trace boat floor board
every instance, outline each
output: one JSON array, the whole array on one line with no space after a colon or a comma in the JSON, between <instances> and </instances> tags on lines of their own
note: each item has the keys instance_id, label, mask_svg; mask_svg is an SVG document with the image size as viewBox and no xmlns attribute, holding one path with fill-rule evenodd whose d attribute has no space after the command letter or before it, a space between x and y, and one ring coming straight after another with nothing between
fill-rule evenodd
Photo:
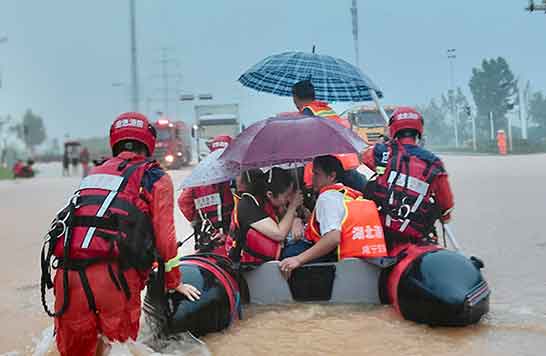
<instances>
[{"instance_id":1,"label":"boat floor board","mask_svg":"<svg viewBox=\"0 0 546 356\"><path fill-rule=\"evenodd\" d=\"M360 259L352 258L335 263L321 263L305 265L309 268L324 266L335 266L335 276L331 296L326 302L340 304L360 303L369 304L380 304L378 292L378 280L381 269ZM295 303L300 301L294 300L288 283L284 278L280 271L278 261L272 261L263 264L255 269L243 273L248 284L251 303L265 305Z\"/></svg>"}]
</instances>

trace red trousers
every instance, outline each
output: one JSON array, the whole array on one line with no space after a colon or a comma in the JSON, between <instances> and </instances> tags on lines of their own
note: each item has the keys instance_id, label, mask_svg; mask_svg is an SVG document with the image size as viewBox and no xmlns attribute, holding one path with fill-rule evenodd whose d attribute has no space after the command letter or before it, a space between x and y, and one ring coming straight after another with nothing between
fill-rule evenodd
<instances>
[{"instance_id":1,"label":"red trousers","mask_svg":"<svg viewBox=\"0 0 546 356\"><path fill-rule=\"evenodd\" d=\"M139 323L141 311L141 292L144 287L144 280L138 272L132 269L124 272L131 294L128 300L124 292L117 289L108 272L107 265L102 263L90 266L85 270L95 299L97 314L91 310L79 276L78 271L69 271L69 306L64 314L55 319L56 339L57 346L61 355L94 356L100 334L112 341L124 342L130 339L136 339L139 329ZM63 302L63 271L59 268L54 279L55 309L59 310ZM117 266L112 266L115 273L117 276Z\"/></svg>"}]
</instances>

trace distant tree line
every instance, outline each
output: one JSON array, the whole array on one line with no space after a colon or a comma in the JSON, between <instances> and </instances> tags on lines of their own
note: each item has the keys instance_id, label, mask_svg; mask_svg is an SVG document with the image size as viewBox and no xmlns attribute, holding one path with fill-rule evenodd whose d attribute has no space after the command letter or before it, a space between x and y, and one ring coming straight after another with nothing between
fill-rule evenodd
<instances>
[{"instance_id":1,"label":"distant tree line","mask_svg":"<svg viewBox=\"0 0 546 356\"><path fill-rule=\"evenodd\" d=\"M453 112L457 117L459 141L463 146L471 147L472 141L472 128L471 115L475 118L478 144L482 146L491 146L491 134L490 115L492 115L495 132L501 129L507 131L508 127L507 115L513 115L512 126L514 142L521 143L520 125L514 125L519 118L519 105L525 105L528 123L528 144L546 145L546 96L540 91L532 92L529 81L524 86L518 82L509 66L508 62L502 57L490 59L484 59L478 67L473 68L469 86L473 101L474 107L464 94L462 89L458 88L453 92L449 91L446 95L441 95L439 99L432 99L428 104L419 106L425 116L425 123L427 143L440 146L453 146L455 140L453 119L450 113ZM526 98L527 102L519 103L519 97ZM518 96L518 84L522 93Z\"/></svg>"}]
</instances>

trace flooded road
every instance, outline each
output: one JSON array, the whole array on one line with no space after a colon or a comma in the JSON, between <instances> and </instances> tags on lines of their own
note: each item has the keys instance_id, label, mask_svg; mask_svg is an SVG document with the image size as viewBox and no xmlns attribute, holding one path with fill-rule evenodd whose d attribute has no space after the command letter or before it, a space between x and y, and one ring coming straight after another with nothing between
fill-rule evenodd
<instances>
[{"instance_id":1,"label":"flooded road","mask_svg":"<svg viewBox=\"0 0 546 356\"><path fill-rule=\"evenodd\" d=\"M475 156L444 156L456 198L454 230L466 253L478 256L485 261L485 274L492 289L491 312L479 325L465 328L432 328L404 321L388 306L348 306L302 305L266 307L250 307L245 310L245 319L226 332L207 336L202 340L208 345L199 352L217 355L449 355L546 355L546 274L543 269L546 258L546 237L544 225L546 218L546 155L499 157ZM21 355L33 354L37 344L43 339L42 332L52 323L42 311L39 295L39 255L42 237L54 213L60 208L79 182L79 178L62 178L55 174L57 167L46 166L42 168L44 176L28 181L0 181L0 214L2 221L1 240L4 244L0 252L0 283L0 354L10 352ZM190 233L189 225L177 211L176 218L178 240L182 239ZM189 170L172 172L176 186ZM174 342L166 353L173 354L177 346Z\"/></svg>"}]
</instances>

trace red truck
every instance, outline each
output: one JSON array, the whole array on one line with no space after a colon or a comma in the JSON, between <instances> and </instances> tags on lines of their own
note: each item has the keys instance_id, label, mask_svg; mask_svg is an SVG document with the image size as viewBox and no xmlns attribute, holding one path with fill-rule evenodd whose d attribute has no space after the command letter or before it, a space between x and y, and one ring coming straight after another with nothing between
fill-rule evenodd
<instances>
[{"instance_id":1,"label":"red truck","mask_svg":"<svg viewBox=\"0 0 546 356\"><path fill-rule=\"evenodd\" d=\"M157 135L154 158L164 166L169 169L177 169L183 166L187 166L191 162L192 156L190 130L184 122L180 121L171 121L167 119L160 119L153 124L158 134Z\"/></svg>"}]
</instances>

